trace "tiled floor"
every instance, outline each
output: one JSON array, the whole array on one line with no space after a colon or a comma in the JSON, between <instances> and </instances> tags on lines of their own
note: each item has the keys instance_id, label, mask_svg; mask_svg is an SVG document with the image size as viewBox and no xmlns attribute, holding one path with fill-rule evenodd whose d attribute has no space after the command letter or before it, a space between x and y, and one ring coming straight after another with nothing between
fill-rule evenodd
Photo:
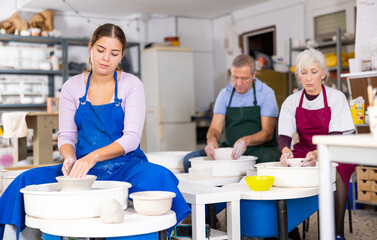
<instances>
[{"instance_id":1,"label":"tiled floor","mask_svg":"<svg viewBox=\"0 0 377 240\"><path fill-rule=\"evenodd\" d=\"M352 212L353 233L349 233L349 229L348 212L346 212L345 223L345 238L348 240L377 240L377 211L375 211L375 207L370 205L364 205L364 209L358 209ZM318 240L317 215L315 212L310 218L309 230L306 233L305 239L310 240ZM219 213L218 218L220 222L220 230L226 231L225 220L225 211ZM302 238L302 224L299 224L299 230ZM242 240L250 240L254 238L249 238L243 237Z\"/></svg>"}]
</instances>

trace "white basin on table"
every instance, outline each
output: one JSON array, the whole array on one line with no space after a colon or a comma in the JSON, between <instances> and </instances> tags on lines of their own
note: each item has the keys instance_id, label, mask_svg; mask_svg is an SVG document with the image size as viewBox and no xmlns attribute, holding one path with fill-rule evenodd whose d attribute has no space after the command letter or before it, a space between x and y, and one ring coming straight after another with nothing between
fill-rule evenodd
<instances>
[{"instance_id":1,"label":"white basin on table","mask_svg":"<svg viewBox=\"0 0 377 240\"><path fill-rule=\"evenodd\" d=\"M207 157L196 157L189 160L191 163L191 168L212 169L212 178L225 177L237 177L246 175L246 171L254 166L258 157L252 156L242 156L236 160L212 160Z\"/></svg>"},{"instance_id":2,"label":"white basin on table","mask_svg":"<svg viewBox=\"0 0 377 240\"><path fill-rule=\"evenodd\" d=\"M99 217L101 205L110 199L114 199L117 201L126 209L128 205L128 192L131 185L130 183L118 181L95 181L92 186L92 190L70 192L62 191L59 183L53 183L27 186L21 189L21 191L24 195L25 213L30 216L45 219L77 219Z\"/></svg>"},{"instance_id":3,"label":"white basin on table","mask_svg":"<svg viewBox=\"0 0 377 240\"><path fill-rule=\"evenodd\" d=\"M313 167L284 167L278 162L269 162L267 163L260 163L255 165L257 171L257 175L275 176L275 180L273 186L280 187L319 187L319 176L318 169L319 169L318 165ZM338 164L332 162L332 166L333 174L332 183L334 183L336 179L336 167Z\"/></svg>"}]
</instances>

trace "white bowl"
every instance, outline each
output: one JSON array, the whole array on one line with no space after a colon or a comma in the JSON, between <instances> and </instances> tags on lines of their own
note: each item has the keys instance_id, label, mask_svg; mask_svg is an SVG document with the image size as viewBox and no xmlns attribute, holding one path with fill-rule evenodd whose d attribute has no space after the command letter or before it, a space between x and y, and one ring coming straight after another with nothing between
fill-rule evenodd
<instances>
[{"instance_id":1,"label":"white bowl","mask_svg":"<svg viewBox=\"0 0 377 240\"><path fill-rule=\"evenodd\" d=\"M85 177L81 178L72 178L68 176L60 176L56 177L56 179L59 183L61 187L61 191L81 191L90 190L92 185L97 178L97 176L93 175L86 175Z\"/></svg>"},{"instance_id":2,"label":"white bowl","mask_svg":"<svg viewBox=\"0 0 377 240\"><path fill-rule=\"evenodd\" d=\"M192 168L212 168L212 174L213 178L234 177L238 177L246 175L247 170L255 165L257 157L253 156L242 156L237 160L212 160L207 157L198 157L189 159Z\"/></svg>"},{"instance_id":3,"label":"white bowl","mask_svg":"<svg viewBox=\"0 0 377 240\"><path fill-rule=\"evenodd\" d=\"M268 162L266 163L260 163L255 165L257 172L258 176L263 175L274 176L275 180L273 186L280 187L319 187L319 174L318 170L319 168L318 164L314 167L285 167L281 166L280 162ZM336 177L336 167L338 164L332 162L332 183L335 183Z\"/></svg>"},{"instance_id":4,"label":"white bowl","mask_svg":"<svg viewBox=\"0 0 377 240\"><path fill-rule=\"evenodd\" d=\"M64 191L60 191L60 183L53 183L27 186L21 189L21 192L24 196L25 211L27 215L44 219L78 219L99 217L100 215L101 206L110 199L114 199L122 205L124 209L127 209L128 203L128 191L131 186L130 183L118 181L95 181L93 184L93 189L89 191L76 191L70 192Z\"/></svg>"},{"instance_id":5,"label":"white bowl","mask_svg":"<svg viewBox=\"0 0 377 240\"><path fill-rule=\"evenodd\" d=\"M290 158L292 159L287 159L289 164L289 167L302 167L302 162L306 159L304 158Z\"/></svg>"},{"instance_id":6,"label":"white bowl","mask_svg":"<svg viewBox=\"0 0 377 240\"><path fill-rule=\"evenodd\" d=\"M168 212L171 208L172 204L172 199L177 195L173 192L165 191L142 191L133 193L129 197L133 199L133 205L136 212L142 215L154 216L158 215L162 215Z\"/></svg>"},{"instance_id":7,"label":"white bowl","mask_svg":"<svg viewBox=\"0 0 377 240\"><path fill-rule=\"evenodd\" d=\"M227 148L218 148L214 150L215 160L233 160L232 158L232 154L233 148L229 147L225 147Z\"/></svg>"}]
</instances>

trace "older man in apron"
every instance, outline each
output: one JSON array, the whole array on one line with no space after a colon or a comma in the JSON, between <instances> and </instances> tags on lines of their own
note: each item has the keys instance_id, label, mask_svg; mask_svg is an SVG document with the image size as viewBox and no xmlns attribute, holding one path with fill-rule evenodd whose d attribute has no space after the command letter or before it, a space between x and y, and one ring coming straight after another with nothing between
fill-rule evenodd
<instances>
[{"instance_id":1,"label":"older man in apron","mask_svg":"<svg viewBox=\"0 0 377 240\"><path fill-rule=\"evenodd\" d=\"M207 145L205 149L193 152L185 156L184 161L184 166L186 173L190 165L189 158L207 155L214 160L214 150L220 147L233 147L233 151L232 155L233 159L237 159L242 155L252 155L258 157L257 163L262 162L276 161L279 153L274 133L276 121L278 114L278 108L274 91L269 87L256 78L255 62L254 59L246 55L239 55L233 61L231 70L232 76L232 83L222 89L217 98L214 109L214 115L209 129L207 135ZM225 142L218 144L220 136L225 123Z\"/></svg>"}]
</instances>

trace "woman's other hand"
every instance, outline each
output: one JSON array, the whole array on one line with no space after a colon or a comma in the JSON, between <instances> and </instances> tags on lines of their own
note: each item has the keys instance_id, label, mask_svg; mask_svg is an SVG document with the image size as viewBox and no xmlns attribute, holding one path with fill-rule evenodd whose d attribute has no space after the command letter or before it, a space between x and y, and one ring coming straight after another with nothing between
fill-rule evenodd
<instances>
[{"instance_id":1,"label":"woman's other hand","mask_svg":"<svg viewBox=\"0 0 377 240\"><path fill-rule=\"evenodd\" d=\"M65 159L64 160L62 167L62 171L64 175L65 176L69 176L70 173L72 168L73 167L76 160L76 159L72 157L69 157Z\"/></svg>"},{"instance_id":2,"label":"woman's other hand","mask_svg":"<svg viewBox=\"0 0 377 240\"><path fill-rule=\"evenodd\" d=\"M315 150L310 152L309 151L306 155L306 156L305 160L302 163L302 167L312 166L316 166L317 155L317 151Z\"/></svg>"},{"instance_id":3,"label":"woman's other hand","mask_svg":"<svg viewBox=\"0 0 377 240\"><path fill-rule=\"evenodd\" d=\"M93 158L89 157L89 155L86 156L76 161L74 165L69 174L69 177L76 178L80 178L85 177L89 170L96 164L96 160Z\"/></svg>"},{"instance_id":4,"label":"woman's other hand","mask_svg":"<svg viewBox=\"0 0 377 240\"><path fill-rule=\"evenodd\" d=\"M292 152L288 147L284 147L282 150L282 154L280 158L280 162L282 166L288 167L289 164L288 161L289 158L293 158L293 154Z\"/></svg>"},{"instance_id":5,"label":"woman's other hand","mask_svg":"<svg viewBox=\"0 0 377 240\"><path fill-rule=\"evenodd\" d=\"M237 140L233 146L232 157L235 160L239 159L241 155L245 152L247 148L246 143L244 140L240 139L238 140Z\"/></svg>"}]
</instances>

